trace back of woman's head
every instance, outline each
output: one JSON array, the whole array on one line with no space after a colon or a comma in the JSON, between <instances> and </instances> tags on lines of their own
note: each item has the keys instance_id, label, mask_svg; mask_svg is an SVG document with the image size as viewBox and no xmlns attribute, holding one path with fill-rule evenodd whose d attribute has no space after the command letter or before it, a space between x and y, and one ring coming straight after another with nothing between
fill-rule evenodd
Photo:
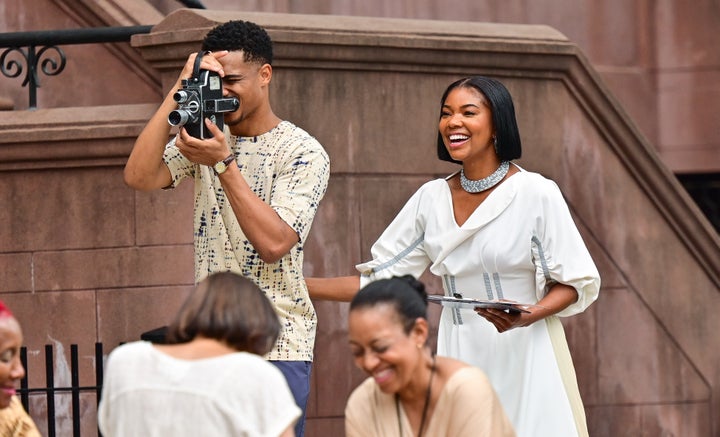
<instances>
[{"instance_id":1,"label":"back of woman's head","mask_svg":"<svg viewBox=\"0 0 720 437\"><path fill-rule=\"evenodd\" d=\"M427 295L424 284L410 275L378 280L365 286L355 295L350 304L350 311L371 308L383 304L393 306L403 325L405 333L409 333L418 317L427 319Z\"/></svg>"},{"instance_id":2,"label":"back of woman's head","mask_svg":"<svg viewBox=\"0 0 720 437\"><path fill-rule=\"evenodd\" d=\"M483 95L491 112L493 125L495 131L497 156L502 161L508 161L521 158L522 148L512 97L507 89L500 81L484 76L470 76L458 80L450 84L443 94L440 103L441 112L451 91L460 88L469 88L474 89ZM461 164L461 162L452 159L444 144L442 136L438 131L437 146L438 159Z\"/></svg>"},{"instance_id":3,"label":"back of woman's head","mask_svg":"<svg viewBox=\"0 0 720 437\"><path fill-rule=\"evenodd\" d=\"M168 330L168 339L170 343L186 343L197 337L211 338L225 343L237 350L263 355L271 350L280 332L280 323L271 303L262 291L250 280L229 271L211 275L201 282L184 303Z\"/></svg>"}]
</instances>

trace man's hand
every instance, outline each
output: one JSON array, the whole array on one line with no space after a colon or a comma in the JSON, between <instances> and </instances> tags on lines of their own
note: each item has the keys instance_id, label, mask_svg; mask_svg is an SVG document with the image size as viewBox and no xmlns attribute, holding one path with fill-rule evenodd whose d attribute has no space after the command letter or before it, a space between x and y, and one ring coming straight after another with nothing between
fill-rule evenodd
<instances>
[{"instance_id":1,"label":"man's hand","mask_svg":"<svg viewBox=\"0 0 720 437\"><path fill-rule=\"evenodd\" d=\"M173 95L181 85L183 79L189 79L192 75L197 53L190 55L174 86L168 93L160 106L136 140L125 167L124 172L124 180L127 185L139 190L151 190L167 187L172 181L172 177L168 168L163 161L163 155L170 132L171 127L168 122L168 114L177 108ZM228 156L229 152L226 144L223 148L216 144L207 148L205 152L199 153L197 149L201 144L195 144L195 151L181 149L182 153L195 162L212 165ZM219 59L228 54L227 50L203 55L200 68L215 71L223 77L225 73ZM213 132L214 138L208 141L217 140L217 128ZM189 147L190 137L185 134L188 140L184 141ZM177 138L182 142L180 133Z\"/></svg>"},{"instance_id":2,"label":"man's hand","mask_svg":"<svg viewBox=\"0 0 720 437\"><path fill-rule=\"evenodd\" d=\"M230 52L226 51L210 52L203 56L200 66L200 69L210 70L218 73L223 78L225 74L222 64L217 60L225 56ZM178 79L178 85L182 79L188 79L192 76L195 60L198 53L191 53L189 56Z\"/></svg>"},{"instance_id":3,"label":"man's hand","mask_svg":"<svg viewBox=\"0 0 720 437\"><path fill-rule=\"evenodd\" d=\"M204 139L200 139L190 136L184 128L182 128L176 138L176 145L182 154L189 160L195 163L203 165L211 166L229 156L230 152L224 133L211 121L207 118L204 120L208 130L214 135L210 138Z\"/></svg>"}]
</instances>

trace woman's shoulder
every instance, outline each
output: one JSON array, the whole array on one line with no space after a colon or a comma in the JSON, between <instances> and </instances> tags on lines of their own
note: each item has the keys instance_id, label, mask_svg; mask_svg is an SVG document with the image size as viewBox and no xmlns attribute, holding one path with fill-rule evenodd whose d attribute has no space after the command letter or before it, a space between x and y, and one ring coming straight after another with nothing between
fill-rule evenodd
<instances>
[{"instance_id":1,"label":"woman's shoulder","mask_svg":"<svg viewBox=\"0 0 720 437\"><path fill-rule=\"evenodd\" d=\"M152 343L145 341L133 341L135 342L124 343L118 346L111 351L109 355L109 359L119 360L128 357L132 357L140 354L141 355L145 354L152 349Z\"/></svg>"},{"instance_id":2,"label":"woman's shoulder","mask_svg":"<svg viewBox=\"0 0 720 437\"><path fill-rule=\"evenodd\" d=\"M198 363L198 365L210 369L219 374L227 375L231 379L234 375L243 374L243 377L234 376L238 381L250 379L256 381L262 381L263 384L275 385L285 381L285 377L279 368L259 355L247 352L236 352L222 356L203 360L203 363Z\"/></svg>"},{"instance_id":3,"label":"woman's shoulder","mask_svg":"<svg viewBox=\"0 0 720 437\"><path fill-rule=\"evenodd\" d=\"M444 378L447 387L451 390L455 390L470 385L473 389L480 385L489 385L489 381L484 371L479 368L473 366L462 361L446 357L437 357L443 361L438 361L439 366L438 370Z\"/></svg>"},{"instance_id":4,"label":"woman's shoulder","mask_svg":"<svg viewBox=\"0 0 720 437\"><path fill-rule=\"evenodd\" d=\"M346 411L358 412L363 411L367 413L369 410L376 409L382 410L393 407L395 402L394 395L389 394L382 392L377 384L372 377L368 377L362 382L351 392L346 404Z\"/></svg>"},{"instance_id":5,"label":"woman's shoulder","mask_svg":"<svg viewBox=\"0 0 720 437\"><path fill-rule=\"evenodd\" d=\"M111 373L117 372L124 374L130 368L141 368L149 362L149 360L153 360L153 348L151 342L141 341L125 343L113 349L109 354L107 358L107 365L106 372Z\"/></svg>"},{"instance_id":6,"label":"woman's shoulder","mask_svg":"<svg viewBox=\"0 0 720 437\"><path fill-rule=\"evenodd\" d=\"M416 192L416 194L428 195L435 196L442 195L448 192L448 180L452 175L447 177L431 179L432 180L427 181L420 186Z\"/></svg>"},{"instance_id":7,"label":"woman's shoulder","mask_svg":"<svg viewBox=\"0 0 720 437\"><path fill-rule=\"evenodd\" d=\"M559 187L555 181L539 173L525 170L518 166L521 171L514 175L512 178L516 178L515 180L519 187L519 192L534 196L553 196L560 193Z\"/></svg>"},{"instance_id":8,"label":"woman's shoulder","mask_svg":"<svg viewBox=\"0 0 720 437\"><path fill-rule=\"evenodd\" d=\"M539 184L542 186L549 184L555 184L554 181L540 173L524 169L524 168L517 165L516 166L520 171L516 175L521 182L525 184Z\"/></svg>"},{"instance_id":9,"label":"woman's shoulder","mask_svg":"<svg viewBox=\"0 0 720 437\"><path fill-rule=\"evenodd\" d=\"M435 356L436 368L439 374L443 376L448 379L452 376L458 371L465 368L469 367L470 365L462 361L453 358L442 356Z\"/></svg>"},{"instance_id":10,"label":"woman's shoulder","mask_svg":"<svg viewBox=\"0 0 720 437\"><path fill-rule=\"evenodd\" d=\"M7 436L40 437L41 435L33 421L23 407L21 401L15 396L11 397L10 405L6 408L0 409L0 435Z\"/></svg>"},{"instance_id":11,"label":"woman's shoulder","mask_svg":"<svg viewBox=\"0 0 720 437\"><path fill-rule=\"evenodd\" d=\"M438 199L448 195L449 191L448 184L445 178L437 178L425 182L417 189L407 201L406 206L411 205L421 208L426 207L430 205L434 208Z\"/></svg>"},{"instance_id":12,"label":"woman's shoulder","mask_svg":"<svg viewBox=\"0 0 720 437\"><path fill-rule=\"evenodd\" d=\"M234 363L240 366L251 366L259 368L272 373L281 373L281 371L274 365L259 355L244 351L242 352L235 352L225 355L217 357L217 361L224 361L227 363Z\"/></svg>"}]
</instances>

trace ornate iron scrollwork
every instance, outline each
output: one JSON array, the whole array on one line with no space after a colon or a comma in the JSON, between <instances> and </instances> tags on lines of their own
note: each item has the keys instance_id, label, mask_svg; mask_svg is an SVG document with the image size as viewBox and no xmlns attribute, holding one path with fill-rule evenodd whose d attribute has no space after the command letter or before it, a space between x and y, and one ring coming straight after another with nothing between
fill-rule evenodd
<instances>
[{"instance_id":1,"label":"ornate iron scrollwork","mask_svg":"<svg viewBox=\"0 0 720 437\"><path fill-rule=\"evenodd\" d=\"M57 75L62 72L66 64L66 58L64 52L56 46L45 46L36 52L35 46L31 45L25 50L19 47L11 47L6 49L0 57L0 70L6 77L15 78L26 72L21 86L28 86L29 90L29 105L30 109L35 109L37 104L36 100L37 88L41 86L38 71L39 70L47 76L52 76ZM14 53L18 53L24 60L27 67L26 71L20 61L10 56Z\"/></svg>"}]
</instances>

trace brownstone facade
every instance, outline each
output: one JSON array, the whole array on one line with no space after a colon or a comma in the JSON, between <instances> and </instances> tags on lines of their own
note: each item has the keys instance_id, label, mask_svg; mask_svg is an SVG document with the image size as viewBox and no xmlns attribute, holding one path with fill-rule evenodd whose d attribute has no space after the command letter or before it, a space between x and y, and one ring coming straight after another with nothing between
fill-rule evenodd
<instances>
[{"instance_id":1,"label":"brownstone facade","mask_svg":"<svg viewBox=\"0 0 720 437\"><path fill-rule=\"evenodd\" d=\"M705 109L712 114L711 73L669 66L662 72L660 57L670 66L668 48L656 46L651 23L673 23L688 12L658 2L632 1L630 17L610 16L608 30L592 20L601 10L579 11L563 1L563 34L545 25L472 23L467 20L550 24L559 29L558 7L523 1L523 8L470 2L419 2L401 7L392 2L360 2L365 10L336 7L333 2L273 2L281 13L263 14L222 11L231 2L205 2L213 11L164 14L142 2L74 2L7 1L6 16L24 16L30 3L45 12L21 30L159 23L149 35L136 36L131 44L67 47L72 63L62 75L43 79L37 111L6 111L0 123L0 219L0 296L16 312L25 329L33 384L43 385L39 351L48 343L60 348L56 371L65 378L68 344L80 345L83 384L94 382L91 352L95 341L111 346L138 339L141 333L166 323L192 286L191 183L171 192L137 193L122 185L122 168L135 138L188 55L212 24L230 19L250 19L267 27L276 43L275 79L271 93L277 112L317 136L332 159L332 179L307 244L306 275L325 276L353 273L352 265L368 258L370 245L420 183L453 170L433 157L439 94L450 81L465 74L481 73L501 78L515 97L525 152L520 164L558 181L604 278L600 300L584 314L565 320L592 436L720 435L720 318L713 316L720 308L720 243L715 232L671 174L701 157L696 171L719 170L717 138L708 127L684 122L688 108L661 102L706 97ZM309 436L342 436L342 413L347 394L364 377L353 367L345 341L346 304L316 302L319 324L308 427ZM22 110L27 91L10 79L0 78L0 93ZM94 396L83 398L84 436L94 433ZM456 21L358 18L294 13L371 15L464 20ZM612 32L631 36L625 45L602 46L595 37ZM627 11L627 3L612 1L596 8ZM707 35L686 26L691 42ZM43 399L33 399L35 415L42 416ZM697 49L694 63L712 56ZM156 1L159 10L177 6Z\"/></svg>"}]
</instances>

